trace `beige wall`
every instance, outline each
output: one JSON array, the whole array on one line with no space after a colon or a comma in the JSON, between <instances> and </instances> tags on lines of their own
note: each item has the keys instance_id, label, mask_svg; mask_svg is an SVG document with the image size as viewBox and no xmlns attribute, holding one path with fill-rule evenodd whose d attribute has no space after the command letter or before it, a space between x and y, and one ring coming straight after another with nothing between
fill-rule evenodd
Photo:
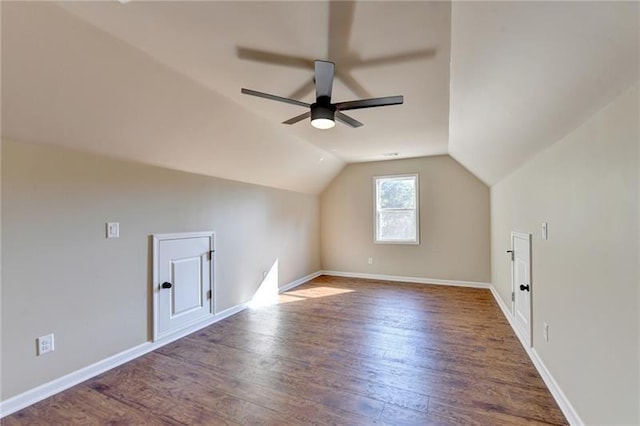
<instances>
[{"instance_id":1,"label":"beige wall","mask_svg":"<svg viewBox=\"0 0 640 426\"><path fill-rule=\"evenodd\" d=\"M321 195L321 241L323 270L467 281L486 282L490 280L489 233L489 189L448 155L401 160L352 164L344 168ZM374 244L373 225L373 176L406 173L418 173L420 193L420 245ZM371 266L366 261L373 256L374 262Z\"/></svg>"},{"instance_id":2,"label":"beige wall","mask_svg":"<svg viewBox=\"0 0 640 426\"><path fill-rule=\"evenodd\" d=\"M3 141L2 147L2 295L2 400L149 340L149 234L157 233L211 230L216 231L216 310L220 311L249 300L262 279L262 273L279 259L279 283L284 284L320 269L319 238L319 197L196 175L85 154L61 148ZM56 351L41 357L35 357L35 337L55 332ZM121 238L107 240L104 235L106 221L119 221Z\"/></svg>"},{"instance_id":3,"label":"beige wall","mask_svg":"<svg viewBox=\"0 0 640 426\"><path fill-rule=\"evenodd\" d=\"M510 306L511 279L509 258L504 251L510 248L510 231L532 233L533 346L586 424L639 424L639 333L638 270L639 218L638 91L637 86L627 92L576 130L491 188L492 236L492 280L502 299ZM542 241L540 231L541 222L549 222L549 239ZM542 322L549 323L549 343L542 339Z\"/></svg>"}]
</instances>

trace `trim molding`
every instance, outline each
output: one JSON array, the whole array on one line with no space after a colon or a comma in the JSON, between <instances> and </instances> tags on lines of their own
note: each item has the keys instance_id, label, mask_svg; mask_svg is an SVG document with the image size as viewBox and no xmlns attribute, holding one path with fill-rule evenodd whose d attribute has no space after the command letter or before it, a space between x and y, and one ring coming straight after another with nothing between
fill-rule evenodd
<instances>
[{"instance_id":1,"label":"trim molding","mask_svg":"<svg viewBox=\"0 0 640 426\"><path fill-rule=\"evenodd\" d=\"M317 277L322 275L322 271L317 271L311 274L310 274L284 285L278 289L278 294L280 294L293 289Z\"/></svg>"},{"instance_id":2,"label":"trim molding","mask_svg":"<svg viewBox=\"0 0 640 426\"><path fill-rule=\"evenodd\" d=\"M493 285L490 288L492 294L517 337L549 390L565 416L571 425L577 426L581 426L585 424L579 416L575 409L554 378L534 348L527 345L525 340L516 327L511 313Z\"/></svg>"},{"instance_id":3,"label":"trim molding","mask_svg":"<svg viewBox=\"0 0 640 426\"><path fill-rule=\"evenodd\" d=\"M179 339L242 311L248 308L250 302L245 302L224 310L210 317L187 328L153 341L148 341L134 347L125 350L95 363L36 387L3 401L0 401L0 419L87 380L146 354ZM322 274L320 270L282 286L279 290L279 293L292 289Z\"/></svg>"},{"instance_id":4,"label":"trim molding","mask_svg":"<svg viewBox=\"0 0 640 426\"><path fill-rule=\"evenodd\" d=\"M4 417L60 392L114 368L148 353L210 325L237 313L247 308L247 302L230 308L223 311L213 317L155 341L148 341L132 348L128 349L90 365L80 369L8 399L0 403L0 418Z\"/></svg>"},{"instance_id":5,"label":"trim molding","mask_svg":"<svg viewBox=\"0 0 640 426\"><path fill-rule=\"evenodd\" d=\"M249 302L245 302L219 312L211 318L193 325L188 328L154 341L148 341L97 362L8 399L0 402L0 418L2 418L105 372L157 349L244 310L248 308ZM534 348L528 348L514 325L511 315L508 309L494 287L488 283L386 275L321 270L303 277L284 285L279 288L279 293L283 293L301 285L321 275L370 279L427 284L458 286L490 289L493 296L513 330L564 414L571 425L582 426L584 424L560 387L551 374Z\"/></svg>"},{"instance_id":6,"label":"trim molding","mask_svg":"<svg viewBox=\"0 0 640 426\"><path fill-rule=\"evenodd\" d=\"M405 282L412 283L427 284L442 285L457 286L488 289L492 286L488 283L470 281L448 280L417 277L373 274L337 271L323 270L320 275L355 278L372 279L388 281Z\"/></svg>"}]
</instances>

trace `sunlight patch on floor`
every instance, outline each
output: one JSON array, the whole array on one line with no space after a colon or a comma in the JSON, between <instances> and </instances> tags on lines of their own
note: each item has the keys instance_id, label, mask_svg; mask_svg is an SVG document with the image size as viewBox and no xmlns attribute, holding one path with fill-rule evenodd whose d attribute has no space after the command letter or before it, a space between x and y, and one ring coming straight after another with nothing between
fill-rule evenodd
<instances>
[{"instance_id":1,"label":"sunlight patch on floor","mask_svg":"<svg viewBox=\"0 0 640 426\"><path fill-rule=\"evenodd\" d=\"M283 304L293 302L297 302L307 300L306 298L294 296L285 293L285 294L280 295L278 299L278 304Z\"/></svg>"},{"instance_id":2,"label":"sunlight patch on floor","mask_svg":"<svg viewBox=\"0 0 640 426\"><path fill-rule=\"evenodd\" d=\"M279 295L278 260L277 258L266 275L249 303L249 308L255 308L280 304L303 301L308 299L312 299L338 295L355 292L356 290L336 287L322 286L315 286L298 290L293 290Z\"/></svg>"},{"instance_id":3,"label":"sunlight patch on floor","mask_svg":"<svg viewBox=\"0 0 640 426\"><path fill-rule=\"evenodd\" d=\"M287 295L299 297L304 298L315 298L331 296L348 293L354 292L356 290L333 287L312 287L288 292Z\"/></svg>"}]
</instances>

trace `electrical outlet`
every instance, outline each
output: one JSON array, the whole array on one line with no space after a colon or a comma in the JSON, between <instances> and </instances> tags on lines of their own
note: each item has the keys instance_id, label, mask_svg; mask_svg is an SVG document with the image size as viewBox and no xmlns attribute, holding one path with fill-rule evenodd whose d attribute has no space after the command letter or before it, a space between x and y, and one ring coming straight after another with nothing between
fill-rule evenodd
<instances>
[{"instance_id":1,"label":"electrical outlet","mask_svg":"<svg viewBox=\"0 0 640 426\"><path fill-rule=\"evenodd\" d=\"M37 343L37 355L40 356L46 353L51 352L55 350L54 341L54 333L39 337L36 339Z\"/></svg>"},{"instance_id":2,"label":"electrical outlet","mask_svg":"<svg viewBox=\"0 0 640 426\"><path fill-rule=\"evenodd\" d=\"M544 323L543 324L543 335L545 342L549 343L549 326L546 322Z\"/></svg>"},{"instance_id":3,"label":"electrical outlet","mask_svg":"<svg viewBox=\"0 0 640 426\"><path fill-rule=\"evenodd\" d=\"M371 265L373 264L373 259L374 258L370 257L368 259L368 264Z\"/></svg>"}]
</instances>

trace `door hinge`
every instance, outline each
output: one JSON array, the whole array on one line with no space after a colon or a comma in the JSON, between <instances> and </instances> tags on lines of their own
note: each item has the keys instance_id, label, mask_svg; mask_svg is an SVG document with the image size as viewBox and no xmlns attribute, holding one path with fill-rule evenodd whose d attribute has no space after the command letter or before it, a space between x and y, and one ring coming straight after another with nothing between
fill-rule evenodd
<instances>
[{"instance_id":1,"label":"door hinge","mask_svg":"<svg viewBox=\"0 0 640 426\"><path fill-rule=\"evenodd\" d=\"M209 290L207 292L207 299L211 299L212 297L212 292L213 291Z\"/></svg>"},{"instance_id":2,"label":"door hinge","mask_svg":"<svg viewBox=\"0 0 640 426\"><path fill-rule=\"evenodd\" d=\"M515 302L515 292L512 292L511 297L512 302Z\"/></svg>"}]
</instances>

